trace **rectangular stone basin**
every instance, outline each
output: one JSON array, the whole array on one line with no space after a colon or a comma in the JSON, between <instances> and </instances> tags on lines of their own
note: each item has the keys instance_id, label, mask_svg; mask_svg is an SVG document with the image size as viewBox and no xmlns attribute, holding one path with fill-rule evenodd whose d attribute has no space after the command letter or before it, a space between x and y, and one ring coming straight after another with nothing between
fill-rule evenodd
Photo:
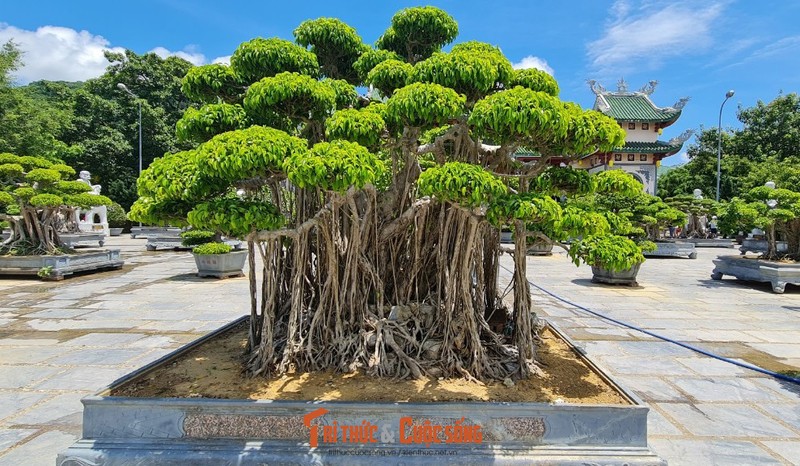
<instances>
[{"instance_id":1,"label":"rectangular stone basin","mask_svg":"<svg viewBox=\"0 0 800 466\"><path fill-rule=\"evenodd\" d=\"M52 280L59 280L76 272L81 272L105 269L120 269L124 263L121 258L119 249L104 249L100 250L87 250L83 252L72 254L32 256L0 256L0 274L15 275L38 275L41 269L49 269L49 274L41 278Z\"/></svg>"},{"instance_id":2,"label":"rectangular stone basin","mask_svg":"<svg viewBox=\"0 0 800 466\"><path fill-rule=\"evenodd\" d=\"M114 388L171 361L215 334L211 334L119 380L97 395L84 398L83 438L58 456L58 466L98 465L202 465L311 464L318 465L431 464L543 464L662 465L667 464L649 450L647 443L647 408L636 397L609 380L631 404L625 405L595 405L532 403L454 402L442 403L388 403L376 402L183 399L114 397L106 395ZM345 442L343 430L358 436L354 442Z\"/></svg>"}]
</instances>

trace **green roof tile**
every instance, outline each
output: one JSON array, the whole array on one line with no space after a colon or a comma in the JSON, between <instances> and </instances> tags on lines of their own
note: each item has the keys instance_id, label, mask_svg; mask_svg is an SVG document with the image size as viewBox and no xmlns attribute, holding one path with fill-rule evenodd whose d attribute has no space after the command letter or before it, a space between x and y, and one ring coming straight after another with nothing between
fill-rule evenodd
<instances>
[{"instance_id":1,"label":"green roof tile","mask_svg":"<svg viewBox=\"0 0 800 466\"><path fill-rule=\"evenodd\" d=\"M640 94L623 95L605 94L602 97L611 108L605 109L600 106L600 110L607 115L612 117L619 121L637 121L662 122L673 121L679 117L681 111L670 108L668 109L662 109L654 106L647 96Z\"/></svg>"},{"instance_id":2,"label":"green roof tile","mask_svg":"<svg viewBox=\"0 0 800 466\"><path fill-rule=\"evenodd\" d=\"M654 142L628 142L622 147L614 148L611 152L634 153L658 153L656 154L664 153L677 152L682 146L682 144L677 144L675 145L660 141Z\"/></svg>"}]
</instances>

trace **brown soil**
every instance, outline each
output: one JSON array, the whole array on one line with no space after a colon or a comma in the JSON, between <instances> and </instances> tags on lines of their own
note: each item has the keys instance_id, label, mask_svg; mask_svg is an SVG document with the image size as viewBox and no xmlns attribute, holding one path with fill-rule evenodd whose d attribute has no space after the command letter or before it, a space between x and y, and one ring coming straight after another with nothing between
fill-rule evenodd
<instances>
[{"instance_id":1,"label":"brown soil","mask_svg":"<svg viewBox=\"0 0 800 466\"><path fill-rule=\"evenodd\" d=\"M112 396L145 397L193 397L235 399L377 401L393 402L466 401L554 402L602 404L629 404L626 400L583 362L567 344L547 329L542 332L542 341L538 353L539 360L545 372L545 376L516 381L511 387L501 383L482 384L459 379L385 380L373 378L360 373L343 374L330 372L289 374L273 378L245 378L242 373L242 355L246 340L246 327L242 325L192 350L174 362L146 374L111 391Z\"/></svg>"}]
</instances>

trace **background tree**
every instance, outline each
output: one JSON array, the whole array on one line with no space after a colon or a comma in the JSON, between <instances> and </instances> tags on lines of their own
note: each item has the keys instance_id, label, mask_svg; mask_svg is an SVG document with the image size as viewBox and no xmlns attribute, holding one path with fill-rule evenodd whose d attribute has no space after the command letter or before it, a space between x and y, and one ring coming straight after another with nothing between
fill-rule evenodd
<instances>
[{"instance_id":1,"label":"background tree","mask_svg":"<svg viewBox=\"0 0 800 466\"><path fill-rule=\"evenodd\" d=\"M760 101L754 107L738 109L737 116L743 125L742 129L724 132L722 136L720 199L724 200L743 195L753 188L763 185L776 176L785 176L779 186L796 186L797 175L782 167L798 167L800 160L796 149L800 146L800 97L794 93L780 95L771 102L766 104ZM659 194L665 197L690 194L695 189L701 189L707 197L716 191L717 128L702 131L687 151L690 161L681 167L672 170L659 179Z\"/></svg>"},{"instance_id":2,"label":"background tree","mask_svg":"<svg viewBox=\"0 0 800 466\"><path fill-rule=\"evenodd\" d=\"M539 71L516 72L497 47L477 42L455 45L449 54L439 51L457 35L456 21L438 8L409 8L398 12L374 49L361 43L353 29L336 20L309 20L295 30L297 45L281 39L255 39L241 44L233 54L230 67L211 65L193 69L183 82L183 91L204 106L187 112L177 124L181 138L202 143L195 149L170 154L154 162L138 181L139 197L130 216L143 221L186 221L195 227L223 232L247 239L250 256L251 309L248 368L252 374L329 369L351 371L362 368L372 375L396 377L455 376L486 380L534 374L537 327L525 274L527 223L556 221L561 209L548 192L529 189L554 154L574 157L622 145L624 133L613 119L559 100L556 82ZM498 292L499 225L514 224L516 231L513 311L509 313ZM358 98L353 84L373 84L389 99L368 103ZM512 155L521 144L542 154L541 164L517 164ZM498 315L514 329L508 340L493 331L487 320ZM256 254L264 261L259 275L256 270Z\"/></svg>"},{"instance_id":3,"label":"background tree","mask_svg":"<svg viewBox=\"0 0 800 466\"><path fill-rule=\"evenodd\" d=\"M70 123L71 116L70 101L71 86L63 83L51 83L41 82L22 87L13 86L13 73L22 63L23 56L13 42L6 42L0 51L0 151L29 156L40 156L52 161L57 161L68 155L76 152L79 148L69 146L60 140Z\"/></svg>"},{"instance_id":4,"label":"background tree","mask_svg":"<svg viewBox=\"0 0 800 466\"><path fill-rule=\"evenodd\" d=\"M65 161L80 170L90 170L95 181L103 185L106 194L127 209L136 198L135 182L138 176L138 102L142 103L143 167L147 167L155 157L190 146L180 144L175 135L175 125L190 103L180 90L181 80L193 65L178 57L161 58L152 53L138 55L128 50L124 54L105 52L110 65L101 77L90 80L75 94L72 125L61 139L68 144L80 146L82 150L63 157ZM132 98L117 87L118 82L125 84L140 100Z\"/></svg>"}]
</instances>

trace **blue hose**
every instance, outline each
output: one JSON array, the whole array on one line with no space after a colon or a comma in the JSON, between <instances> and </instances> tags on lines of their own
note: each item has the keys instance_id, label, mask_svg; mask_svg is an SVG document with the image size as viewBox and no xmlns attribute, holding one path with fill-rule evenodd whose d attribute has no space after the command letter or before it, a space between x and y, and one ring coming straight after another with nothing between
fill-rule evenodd
<instances>
[{"instance_id":1,"label":"blue hose","mask_svg":"<svg viewBox=\"0 0 800 466\"><path fill-rule=\"evenodd\" d=\"M538 289L548 295L554 298L602 319L612 322L616 324L645 334L718 360L767 375L783 381L795 384L800 385L800 380L786 375L771 371L752 365L733 360L685 343L680 342L672 339L615 319L604 315L572 302L545 289L529 280L527 280L530 285ZM510 269L500 266L506 270L513 273Z\"/></svg>"}]
</instances>

